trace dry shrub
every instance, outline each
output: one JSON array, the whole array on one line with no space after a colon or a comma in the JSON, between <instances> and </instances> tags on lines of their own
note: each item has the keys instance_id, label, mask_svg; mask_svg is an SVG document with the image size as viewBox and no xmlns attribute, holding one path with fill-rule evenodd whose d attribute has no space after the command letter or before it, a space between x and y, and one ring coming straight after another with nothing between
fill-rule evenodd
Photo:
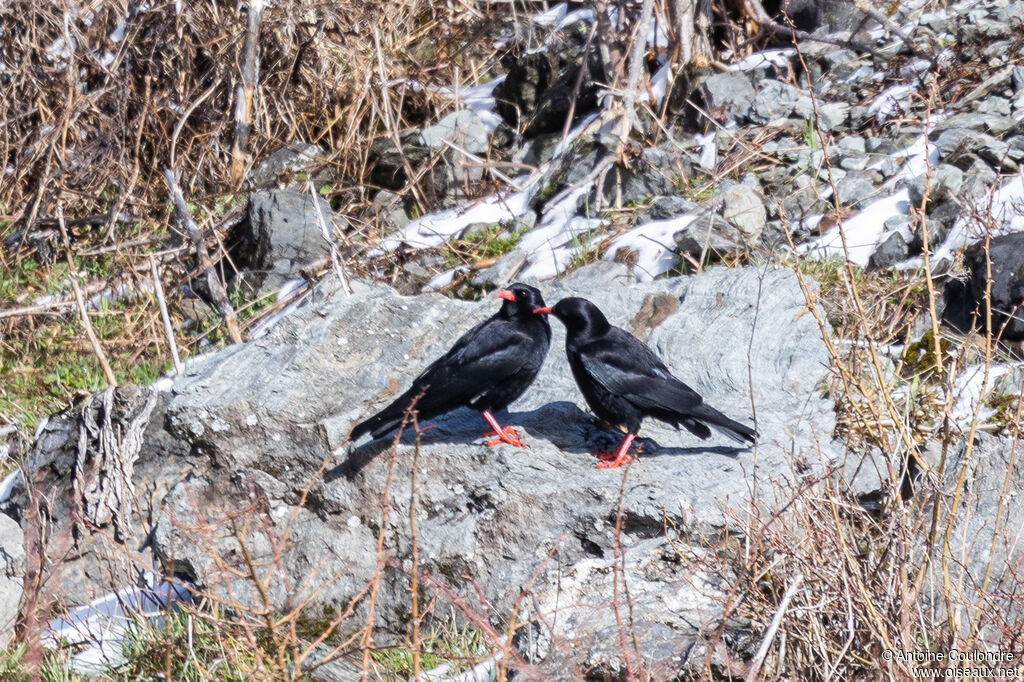
<instances>
[{"instance_id":1,"label":"dry shrub","mask_svg":"<svg viewBox=\"0 0 1024 682\"><path fill-rule=\"evenodd\" d=\"M148 6L116 0L99 0L83 6L13 0L0 7L4 38L0 45L0 157L6 170L0 189L0 205L10 217L32 218L51 215L51 202L63 192L75 215L109 212L120 198L141 215L162 215L167 195L158 170L173 165L190 197L229 190L226 173L233 132L234 84L238 80L246 16L229 4L162 1ZM343 184L360 186L367 143L383 135L387 126L412 125L433 113L434 102L424 92L401 85L404 78L451 80L450 43L466 41L462 7L413 0L384 3L295 0L270 4L261 21L259 73L249 158L260 159L271 149L298 138L323 144L331 153ZM441 64L419 64L409 53L426 35L440 43L428 56Z\"/></svg>"}]
</instances>

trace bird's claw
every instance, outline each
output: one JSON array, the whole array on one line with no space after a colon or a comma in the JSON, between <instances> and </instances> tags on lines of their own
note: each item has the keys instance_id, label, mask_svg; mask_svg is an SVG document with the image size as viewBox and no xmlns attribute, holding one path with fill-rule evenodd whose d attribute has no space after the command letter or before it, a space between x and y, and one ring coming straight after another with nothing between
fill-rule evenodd
<instances>
[{"instance_id":1,"label":"bird's claw","mask_svg":"<svg viewBox=\"0 0 1024 682\"><path fill-rule=\"evenodd\" d=\"M620 457L616 457L615 453L596 453L597 457L602 460L595 465L596 468L616 468L624 464L630 463L636 459L627 453Z\"/></svg>"},{"instance_id":2,"label":"bird's claw","mask_svg":"<svg viewBox=\"0 0 1024 682\"><path fill-rule=\"evenodd\" d=\"M509 425L500 431L490 430L481 435L485 437L492 436L497 436L496 438L486 441L486 445L492 447L502 442L507 443L516 447L526 448L530 447L526 443L521 440L521 433Z\"/></svg>"},{"instance_id":3,"label":"bird's claw","mask_svg":"<svg viewBox=\"0 0 1024 682\"><path fill-rule=\"evenodd\" d=\"M615 451L602 451L591 453L600 460L595 466L597 468L616 468L624 464L630 463L637 458L629 454L627 449L621 452ZM636 453L639 454L642 446L636 445Z\"/></svg>"}]
</instances>

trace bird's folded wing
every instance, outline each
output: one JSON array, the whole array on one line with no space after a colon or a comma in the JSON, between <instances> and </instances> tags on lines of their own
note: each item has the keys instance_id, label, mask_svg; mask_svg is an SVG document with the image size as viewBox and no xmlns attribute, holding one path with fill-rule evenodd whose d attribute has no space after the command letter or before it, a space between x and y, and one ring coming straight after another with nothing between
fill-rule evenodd
<instances>
[{"instance_id":1,"label":"bird's folded wing","mask_svg":"<svg viewBox=\"0 0 1024 682\"><path fill-rule=\"evenodd\" d=\"M601 343L591 344L580 352L581 361L585 369L596 382L614 394L624 397L639 407L656 410L667 410L685 414L703 402L701 396L671 374L650 350L634 339L635 344L624 345L620 342L614 347Z\"/></svg>"},{"instance_id":2,"label":"bird's folded wing","mask_svg":"<svg viewBox=\"0 0 1024 682\"><path fill-rule=\"evenodd\" d=\"M415 381L418 386L430 385L447 393L451 396L460 396L476 391L489 381L503 379L517 372L527 359L533 340L525 333L504 321L486 320L469 331L444 355L427 367Z\"/></svg>"}]
</instances>

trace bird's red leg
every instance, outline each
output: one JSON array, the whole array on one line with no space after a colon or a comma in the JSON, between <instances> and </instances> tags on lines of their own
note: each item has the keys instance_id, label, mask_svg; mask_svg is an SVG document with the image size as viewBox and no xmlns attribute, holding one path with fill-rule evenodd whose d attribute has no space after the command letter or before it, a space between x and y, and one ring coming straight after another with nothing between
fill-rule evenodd
<instances>
[{"instance_id":1,"label":"bird's red leg","mask_svg":"<svg viewBox=\"0 0 1024 682\"><path fill-rule=\"evenodd\" d=\"M629 448L637 434L628 433L624 438L614 453L595 453L598 458L603 460L596 464L596 468L614 468L629 462L633 459L628 453Z\"/></svg>"},{"instance_id":2,"label":"bird's red leg","mask_svg":"<svg viewBox=\"0 0 1024 682\"><path fill-rule=\"evenodd\" d=\"M528 447L527 444L520 440L520 436L519 432L510 426L502 428L488 411L482 411L481 413L484 418L491 426L493 430L483 433L485 437L493 435L497 437L486 442L487 446L493 446L500 442L504 442L517 447Z\"/></svg>"}]
</instances>

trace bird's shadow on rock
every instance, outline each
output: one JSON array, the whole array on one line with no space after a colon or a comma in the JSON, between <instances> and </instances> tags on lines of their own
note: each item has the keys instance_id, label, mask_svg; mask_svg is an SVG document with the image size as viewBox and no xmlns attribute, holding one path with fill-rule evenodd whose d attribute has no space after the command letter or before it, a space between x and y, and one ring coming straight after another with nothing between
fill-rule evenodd
<instances>
[{"instance_id":1,"label":"bird's shadow on rock","mask_svg":"<svg viewBox=\"0 0 1024 682\"><path fill-rule=\"evenodd\" d=\"M516 412L501 411L494 415L499 424L513 426L526 432L523 437L537 452L545 449L548 443L561 452L577 454L614 450L621 441L623 434L603 426L600 421L584 412L576 404L566 401L554 401L532 410ZM435 419L419 428L419 441L422 446L441 444L469 445L482 443L487 425L476 411L460 408ZM392 449L396 435L392 433L350 450L345 461L325 473L325 482L329 483L342 477L351 480L376 457ZM747 449L727 446L704 446L690 447L664 446L651 438L637 438L639 450L642 457L685 456L717 454L734 458ZM414 446L418 435L413 428L407 426L398 440L399 445Z\"/></svg>"}]
</instances>

